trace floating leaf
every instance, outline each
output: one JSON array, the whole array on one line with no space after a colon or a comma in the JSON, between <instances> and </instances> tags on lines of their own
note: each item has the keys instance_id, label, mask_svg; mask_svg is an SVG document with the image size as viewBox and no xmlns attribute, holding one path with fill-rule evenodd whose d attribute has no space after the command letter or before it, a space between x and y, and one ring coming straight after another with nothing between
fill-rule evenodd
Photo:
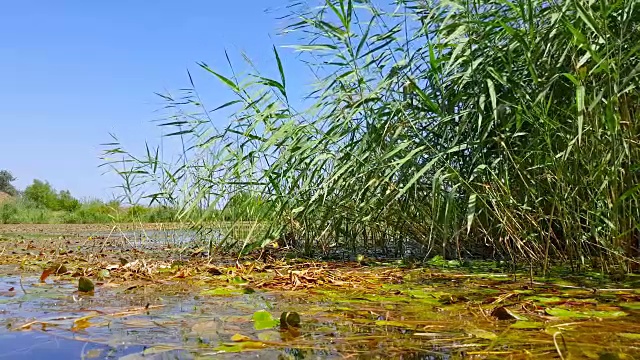
<instances>
[{"instance_id":1,"label":"floating leaf","mask_svg":"<svg viewBox=\"0 0 640 360\"><path fill-rule=\"evenodd\" d=\"M73 324L72 329L72 331L76 331L88 328L91 326L90 319L90 317L81 317L83 318L76 319Z\"/></svg>"},{"instance_id":2,"label":"floating leaf","mask_svg":"<svg viewBox=\"0 0 640 360\"><path fill-rule=\"evenodd\" d=\"M45 282L46 278L53 272L49 269L45 269L41 275L40 280L40 282Z\"/></svg>"},{"instance_id":3,"label":"floating leaf","mask_svg":"<svg viewBox=\"0 0 640 360\"><path fill-rule=\"evenodd\" d=\"M60 275L65 273L69 271L68 270L64 264L54 264L49 267L45 269L41 275L40 280L40 282L44 282L49 275L53 274Z\"/></svg>"},{"instance_id":4,"label":"floating leaf","mask_svg":"<svg viewBox=\"0 0 640 360\"><path fill-rule=\"evenodd\" d=\"M200 295L219 296L233 296L240 295L244 292L240 289L234 288L217 288L213 289L210 289L201 291Z\"/></svg>"},{"instance_id":5,"label":"floating leaf","mask_svg":"<svg viewBox=\"0 0 640 360\"><path fill-rule=\"evenodd\" d=\"M250 341L251 339L250 337L240 334L234 334L231 338L232 341L237 342Z\"/></svg>"},{"instance_id":6,"label":"floating leaf","mask_svg":"<svg viewBox=\"0 0 640 360\"><path fill-rule=\"evenodd\" d=\"M89 279L85 277L80 277L78 283L78 290L81 292L90 292L94 291L94 286L93 282Z\"/></svg>"},{"instance_id":7,"label":"floating leaf","mask_svg":"<svg viewBox=\"0 0 640 360\"><path fill-rule=\"evenodd\" d=\"M633 310L640 310L640 302L632 302L628 303L623 303L619 304L620 307L624 309Z\"/></svg>"},{"instance_id":8,"label":"floating leaf","mask_svg":"<svg viewBox=\"0 0 640 360\"><path fill-rule=\"evenodd\" d=\"M493 339L497 338L497 335L492 332L480 329L471 329L466 331L468 333L475 336L476 337L489 340L493 340Z\"/></svg>"},{"instance_id":9,"label":"floating leaf","mask_svg":"<svg viewBox=\"0 0 640 360\"><path fill-rule=\"evenodd\" d=\"M544 328L544 324L542 322L524 321L518 321L516 322L510 326L510 328L517 329L539 329Z\"/></svg>"},{"instance_id":10,"label":"floating leaf","mask_svg":"<svg viewBox=\"0 0 640 360\"><path fill-rule=\"evenodd\" d=\"M640 334L636 333L618 333L617 335L628 339L635 340L640 340Z\"/></svg>"},{"instance_id":11,"label":"floating leaf","mask_svg":"<svg viewBox=\"0 0 640 360\"><path fill-rule=\"evenodd\" d=\"M238 284L239 285L248 283L249 282L245 279L239 276L236 276L232 278L231 277L230 282L234 284Z\"/></svg>"},{"instance_id":12,"label":"floating leaf","mask_svg":"<svg viewBox=\"0 0 640 360\"><path fill-rule=\"evenodd\" d=\"M276 331L264 331L259 333L258 334L258 339L265 342L276 342L281 340L281 337L280 332Z\"/></svg>"},{"instance_id":13,"label":"floating leaf","mask_svg":"<svg viewBox=\"0 0 640 360\"><path fill-rule=\"evenodd\" d=\"M85 354L84 352L83 358L88 359L92 359L100 357L101 354L102 356L102 349L90 349L92 350L88 350Z\"/></svg>"},{"instance_id":14,"label":"floating leaf","mask_svg":"<svg viewBox=\"0 0 640 360\"><path fill-rule=\"evenodd\" d=\"M512 312L508 309L503 306L501 307L496 308L492 311L491 315L495 317L499 320L524 320L524 318L522 318Z\"/></svg>"},{"instance_id":15,"label":"floating leaf","mask_svg":"<svg viewBox=\"0 0 640 360\"><path fill-rule=\"evenodd\" d=\"M206 336L207 337L217 336L217 333L223 329L223 322L215 320L209 320L196 323L191 327L191 331L196 334L200 337Z\"/></svg>"},{"instance_id":16,"label":"floating leaf","mask_svg":"<svg viewBox=\"0 0 640 360\"><path fill-rule=\"evenodd\" d=\"M99 280L103 280L110 277L110 273L109 270L103 269L99 271L98 270L97 277Z\"/></svg>"},{"instance_id":17,"label":"floating leaf","mask_svg":"<svg viewBox=\"0 0 640 360\"><path fill-rule=\"evenodd\" d=\"M558 317L581 318L589 318L593 317L604 318L608 318L625 316L628 314L622 311L608 311L586 310L578 311L574 310L570 310L562 308L547 308L545 311L547 314Z\"/></svg>"},{"instance_id":18,"label":"floating leaf","mask_svg":"<svg viewBox=\"0 0 640 360\"><path fill-rule=\"evenodd\" d=\"M547 297L538 295L536 296L530 296L526 298L526 300L530 300L545 304L548 303L560 303L566 300L564 300L558 297Z\"/></svg>"},{"instance_id":19,"label":"floating leaf","mask_svg":"<svg viewBox=\"0 0 640 360\"><path fill-rule=\"evenodd\" d=\"M261 349L265 348L267 346L263 342L257 341L244 341L237 343L229 343L231 344L226 343L219 346L215 348L216 351L229 352L229 353L234 352L239 352L252 350Z\"/></svg>"},{"instance_id":20,"label":"floating leaf","mask_svg":"<svg viewBox=\"0 0 640 360\"><path fill-rule=\"evenodd\" d=\"M257 330L262 330L272 328L278 325L278 320L275 320L272 315L268 312L264 310L259 310L253 314L254 328Z\"/></svg>"}]
</instances>

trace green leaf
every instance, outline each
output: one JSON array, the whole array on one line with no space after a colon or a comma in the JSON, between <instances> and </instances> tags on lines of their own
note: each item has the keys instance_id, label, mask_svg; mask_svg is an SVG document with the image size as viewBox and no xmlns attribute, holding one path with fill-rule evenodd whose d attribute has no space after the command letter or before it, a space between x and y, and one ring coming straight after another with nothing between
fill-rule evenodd
<instances>
[{"instance_id":1,"label":"green leaf","mask_svg":"<svg viewBox=\"0 0 640 360\"><path fill-rule=\"evenodd\" d=\"M630 302L628 303L620 303L620 305L619 306L624 309L633 310L639 310L640 312L640 302Z\"/></svg>"},{"instance_id":2,"label":"green leaf","mask_svg":"<svg viewBox=\"0 0 640 360\"><path fill-rule=\"evenodd\" d=\"M292 48L298 51L305 51L326 50L338 50L337 46L330 44L316 44L312 45L297 45L283 46L286 47Z\"/></svg>"},{"instance_id":3,"label":"green leaf","mask_svg":"<svg viewBox=\"0 0 640 360\"><path fill-rule=\"evenodd\" d=\"M214 71L205 64L203 63L199 63L199 66L211 73L233 90L233 91L237 93L241 91L240 90L238 86L233 82L229 79L218 73Z\"/></svg>"},{"instance_id":4,"label":"green leaf","mask_svg":"<svg viewBox=\"0 0 640 360\"><path fill-rule=\"evenodd\" d=\"M627 313L620 311L608 311L586 310L579 311L575 310L571 310L563 308L549 308L545 310L547 314L554 316L560 317L577 318L590 318L594 317L603 318L610 318L626 316Z\"/></svg>"},{"instance_id":5,"label":"green leaf","mask_svg":"<svg viewBox=\"0 0 640 360\"><path fill-rule=\"evenodd\" d=\"M372 26L374 22L372 21L370 22L369 22L365 31L362 35L356 49L355 57L358 58L361 51L363 47L366 43L368 39L368 35Z\"/></svg>"},{"instance_id":6,"label":"green leaf","mask_svg":"<svg viewBox=\"0 0 640 360\"><path fill-rule=\"evenodd\" d=\"M467 333L479 338L488 340L492 340L497 338L497 336L495 333L481 329L469 329L471 330L466 330Z\"/></svg>"},{"instance_id":7,"label":"green leaf","mask_svg":"<svg viewBox=\"0 0 640 360\"><path fill-rule=\"evenodd\" d=\"M585 88L583 85L579 85L576 91L576 100L578 115L578 144L581 144L581 141L583 129L584 114L585 100L584 102L585 94Z\"/></svg>"},{"instance_id":8,"label":"green leaf","mask_svg":"<svg viewBox=\"0 0 640 360\"><path fill-rule=\"evenodd\" d=\"M257 330L261 330L273 328L279 324L279 321L273 318L273 316L268 312L264 310L260 310L253 314L254 328Z\"/></svg>"},{"instance_id":9,"label":"green leaf","mask_svg":"<svg viewBox=\"0 0 640 360\"><path fill-rule=\"evenodd\" d=\"M497 100L494 83L491 79L486 79L491 100L493 110L494 120L497 121L498 119Z\"/></svg>"},{"instance_id":10,"label":"green leaf","mask_svg":"<svg viewBox=\"0 0 640 360\"><path fill-rule=\"evenodd\" d=\"M281 78L281 82L283 90L286 89L286 80L282 63L278 52L275 46L273 46L273 50L276 60L278 68L279 73ZM282 93L285 94L286 97L286 93Z\"/></svg>"},{"instance_id":11,"label":"green leaf","mask_svg":"<svg viewBox=\"0 0 640 360\"><path fill-rule=\"evenodd\" d=\"M231 296L242 295L243 293L242 289L232 288L216 288L214 289L210 289L201 291L200 293L201 295L216 296Z\"/></svg>"},{"instance_id":12,"label":"green leaf","mask_svg":"<svg viewBox=\"0 0 640 360\"><path fill-rule=\"evenodd\" d=\"M544 323L540 322L526 321L517 321L511 325L510 328L517 329L540 329L544 328Z\"/></svg>"}]
</instances>

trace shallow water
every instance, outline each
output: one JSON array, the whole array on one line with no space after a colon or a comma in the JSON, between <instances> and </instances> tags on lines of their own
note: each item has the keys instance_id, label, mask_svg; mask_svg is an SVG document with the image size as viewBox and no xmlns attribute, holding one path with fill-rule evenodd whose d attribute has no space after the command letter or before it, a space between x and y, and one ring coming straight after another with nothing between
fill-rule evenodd
<instances>
[{"instance_id":1,"label":"shallow water","mask_svg":"<svg viewBox=\"0 0 640 360\"><path fill-rule=\"evenodd\" d=\"M493 275L480 278L453 276L421 277L424 272L416 272L400 281L386 280L368 287L319 287L292 291L248 289L245 285L194 279L157 284L133 280L122 283L98 283L92 296L76 292L77 279L67 276L51 276L42 284L36 274L22 276L14 265L0 268L0 358L41 359L190 359L245 358L278 359L353 358L442 359L559 358L558 350L575 358L633 358L640 355L639 292L607 292L595 295L580 289L562 291L550 287L533 290ZM528 319L498 321L485 310L508 303L514 312ZM282 312L298 312L302 318L301 327L282 330L275 323ZM255 319L257 312L269 314L266 324ZM362 269L363 281L371 281L369 270Z\"/></svg>"}]
</instances>

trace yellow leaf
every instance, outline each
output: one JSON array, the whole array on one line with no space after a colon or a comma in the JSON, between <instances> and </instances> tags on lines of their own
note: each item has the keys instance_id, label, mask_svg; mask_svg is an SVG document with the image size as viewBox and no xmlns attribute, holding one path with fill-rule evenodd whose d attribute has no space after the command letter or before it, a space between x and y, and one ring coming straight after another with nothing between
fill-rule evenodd
<instances>
[{"instance_id":1,"label":"yellow leaf","mask_svg":"<svg viewBox=\"0 0 640 360\"><path fill-rule=\"evenodd\" d=\"M231 337L231 339L232 341L237 342L249 341L252 339L249 337L244 335L238 334L236 334Z\"/></svg>"}]
</instances>

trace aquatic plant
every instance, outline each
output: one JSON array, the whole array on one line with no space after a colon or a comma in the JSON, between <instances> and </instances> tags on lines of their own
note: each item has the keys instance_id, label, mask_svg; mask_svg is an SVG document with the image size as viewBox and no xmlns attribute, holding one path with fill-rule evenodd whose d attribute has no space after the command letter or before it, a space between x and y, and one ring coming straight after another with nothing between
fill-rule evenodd
<instances>
[{"instance_id":1,"label":"aquatic plant","mask_svg":"<svg viewBox=\"0 0 640 360\"><path fill-rule=\"evenodd\" d=\"M603 258L601 265L622 260L637 263L640 216L639 192L638 102L640 74L640 4L634 0L602 1L570 0L552 2L539 0L400 0L387 4L377 1L326 0L290 5L286 36L299 35L298 44L292 46L313 69L318 80L303 106L294 106L278 50L273 50L279 75L270 78L256 71L241 77L229 61L229 75L201 63L200 68L227 86L237 99L212 108L206 105L193 85L180 96L162 95L174 115L159 125L182 144L183 153L177 163L165 163L158 148L147 148L142 158L127 152L115 137L105 150L104 161L123 177L123 194L134 203L143 198L181 208L179 217L205 230L231 196L245 192L261 198L260 223L269 227L259 235L242 239L240 249L263 247L277 240L311 255L341 249L357 254L366 250L406 256L412 251L419 256L440 254L447 258L504 256L547 268L548 259L568 260L575 266L590 258ZM212 115L221 111L230 112L228 124L217 124Z\"/></svg>"}]
</instances>

